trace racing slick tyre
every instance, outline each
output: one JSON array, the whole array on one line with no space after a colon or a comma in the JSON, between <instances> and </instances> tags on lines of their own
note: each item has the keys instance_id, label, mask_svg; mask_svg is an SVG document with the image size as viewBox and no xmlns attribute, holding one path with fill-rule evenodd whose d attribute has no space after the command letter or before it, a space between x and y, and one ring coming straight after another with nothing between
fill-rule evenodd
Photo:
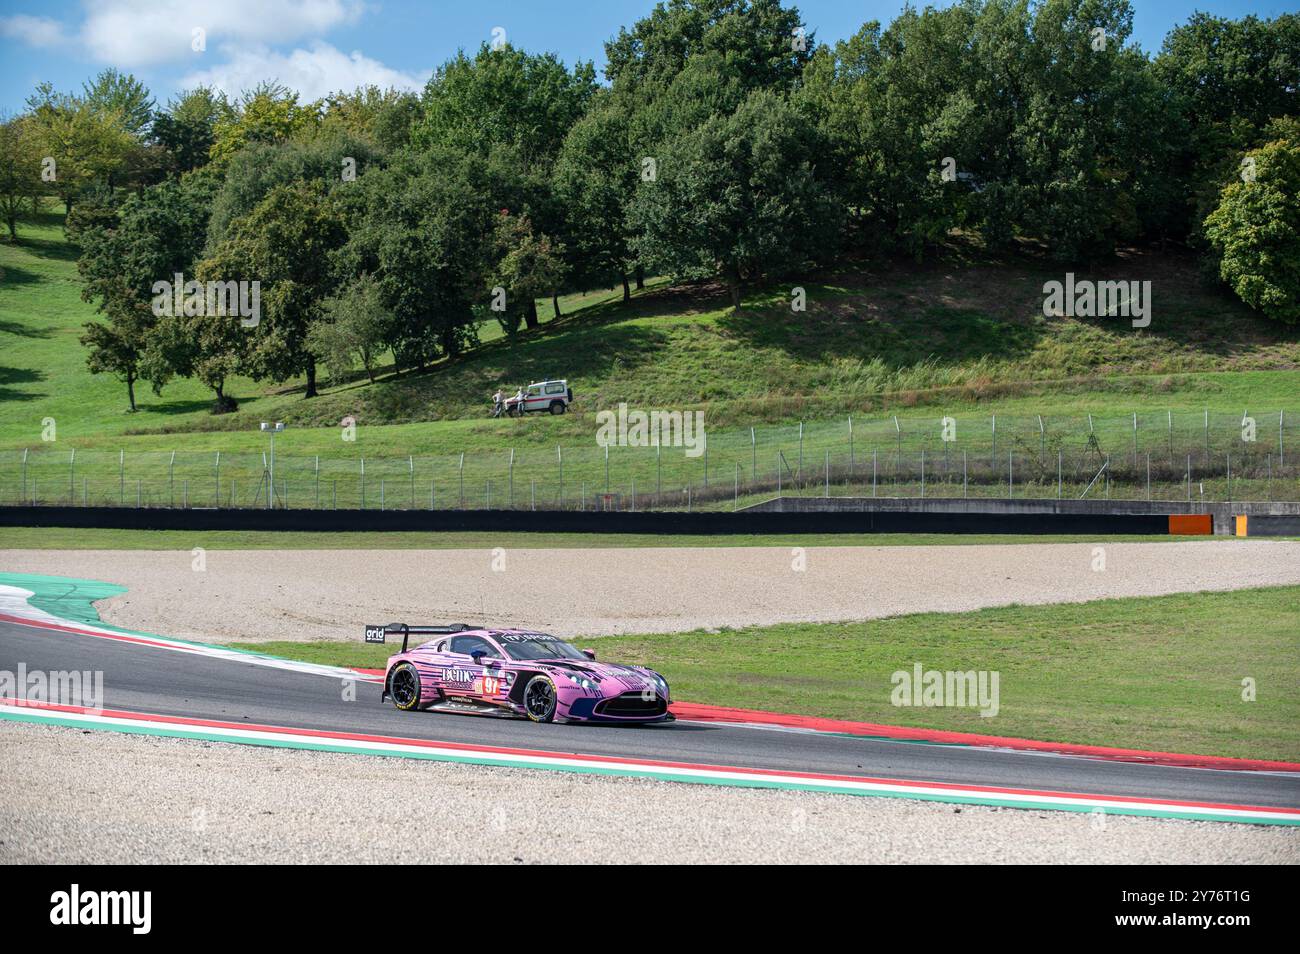
<instances>
[{"instance_id":1,"label":"racing slick tyre","mask_svg":"<svg viewBox=\"0 0 1300 954\"><path fill-rule=\"evenodd\" d=\"M395 667L389 678L388 690L396 708L405 711L414 711L421 707L421 687L419 675L414 665L408 662L402 662Z\"/></svg>"},{"instance_id":2,"label":"racing slick tyre","mask_svg":"<svg viewBox=\"0 0 1300 954\"><path fill-rule=\"evenodd\" d=\"M564 403L560 401L554 401L549 405L549 410L552 415L560 415L564 414L566 409Z\"/></svg>"},{"instance_id":3,"label":"racing slick tyre","mask_svg":"<svg viewBox=\"0 0 1300 954\"><path fill-rule=\"evenodd\" d=\"M548 723L553 720L557 706L557 696L555 686L546 675L536 675L526 685L523 696L525 713L532 722Z\"/></svg>"}]
</instances>

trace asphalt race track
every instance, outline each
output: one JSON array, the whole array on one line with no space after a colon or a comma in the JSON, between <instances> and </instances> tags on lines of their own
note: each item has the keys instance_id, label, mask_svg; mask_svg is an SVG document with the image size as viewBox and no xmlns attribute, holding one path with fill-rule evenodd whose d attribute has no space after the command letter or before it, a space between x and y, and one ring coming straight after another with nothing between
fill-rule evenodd
<instances>
[{"instance_id":1,"label":"asphalt race track","mask_svg":"<svg viewBox=\"0 0 1300 954\"><path fill-rule=\"evenodd\" d=\"M357 682L354 701L345 701L339 678L251 665L76 634L58 633L11 623L0 623L0 669L14 671L21 662L29 671L98 670L104 672L104 708L157 714L483 745L523 747L564 753L719 764L749 768L891 777L904 780L1029 788L1088 794L1207 801L1291 808L1300 807L1300 774L1229 771L1149 765L1026 752L878 740L766 728L684 722L648 727L597 727L570 725L537 725L524 721L435 713L404 713L379 702L379 685Z\"/></svg>"}]
</instances>

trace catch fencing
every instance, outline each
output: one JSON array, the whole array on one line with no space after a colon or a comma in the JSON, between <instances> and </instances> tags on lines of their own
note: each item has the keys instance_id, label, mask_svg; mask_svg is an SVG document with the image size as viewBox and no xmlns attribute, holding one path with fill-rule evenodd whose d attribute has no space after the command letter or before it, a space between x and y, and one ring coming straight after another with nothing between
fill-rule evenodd
<instances>
[{"instance_id":1,"label":"catch fencing","mask_svg":"<svg viewBox=\"0 0 1300 954\"><path fill-rule=\"evenodd\" d=\"M597 445L595 424L584 441L570 435L553 446L469 450L455 454L364 457L347 444L332 454L295 454L293 429L279 435L274 459L266 452L118 451L67 448L57 443L0 452L0 503L16 505L149 507L403 510L482 509L547 510L733 510L775 495L1170 500L1201 502L1300 500L1300 413L1144 412L1117 415L1002 415L852 416L837 420L711 431L698 454L683 447Z\"/></svg>"}]
</instances>

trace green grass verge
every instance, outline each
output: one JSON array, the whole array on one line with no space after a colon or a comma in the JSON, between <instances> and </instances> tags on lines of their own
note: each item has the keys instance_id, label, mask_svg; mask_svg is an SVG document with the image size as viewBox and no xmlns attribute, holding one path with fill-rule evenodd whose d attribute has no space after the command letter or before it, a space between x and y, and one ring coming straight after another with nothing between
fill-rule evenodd
<instances>
[{"instance_id":1,"label":"green grass verge","mask_svg":"<svg viewBox=\"0 0 1300 954\"><path fill-rule=\"evenodd\" d=\"M275 531L197 531L0 527L0 549L87 549L160 550L202 548L213 549L433 549L548 548L885 546L1016 544L1124 542L1174 542L1184 537L1129 535L861 534L800 533L796 534L676 535L496 532L297 532Z\"/></svg>"},{"instance_id":2,"label":"green grass verge","mask_svg":"<svg viewBox=\"0 0 1300 954\"><path fill-rule=\"evenodd\" d=\"M650 665L666 675L677 698L697 702L872 722L1067 742L1300 762L1300 586L1027 607L1019 606L954 614L930 613L848 624L794 624L720 631L602 638L593 642L601 659ZM1000 713L984 719L973 709L895 707L891 703L891 674L920 662L926 669L1000 672ZM381 668L392 648L332 643L271 642L238 646L308 661ZM1242 680L1255 679L1257 701L1242 701Z\"/></svg>"}]
</instances>

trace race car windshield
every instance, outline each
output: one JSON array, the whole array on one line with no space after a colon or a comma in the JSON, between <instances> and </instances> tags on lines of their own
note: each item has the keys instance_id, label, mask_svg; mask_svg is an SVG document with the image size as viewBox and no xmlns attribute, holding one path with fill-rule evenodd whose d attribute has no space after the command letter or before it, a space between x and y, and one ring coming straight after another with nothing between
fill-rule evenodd
<instances>
[{"instance_id":1,"label":"race car windshield","mask_svg":"<svg viewBox=\"0 0 1300 954\"><path fill-rule=\"evenodd\" d=\"M543 639L520 638L503 641L503 647L510 658L514 660L531 660L552 658L585 659L584 654L567 642L555 639Z\"/></svg>"}]
</instances>

